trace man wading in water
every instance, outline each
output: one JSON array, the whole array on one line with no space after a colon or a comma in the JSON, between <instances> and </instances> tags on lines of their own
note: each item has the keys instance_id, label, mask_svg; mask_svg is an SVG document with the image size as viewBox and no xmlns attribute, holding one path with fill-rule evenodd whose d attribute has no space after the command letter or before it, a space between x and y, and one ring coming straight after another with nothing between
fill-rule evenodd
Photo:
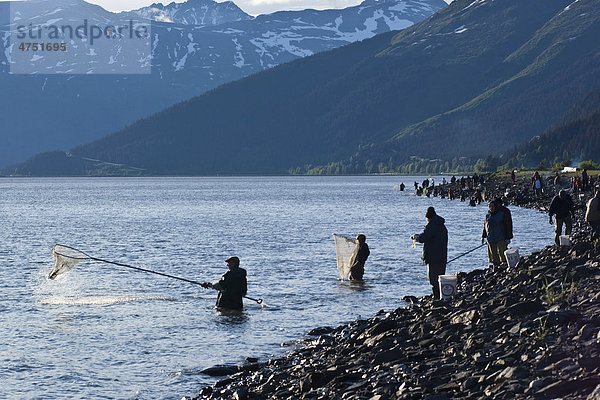
<instances>
[{"instance_id":1,"label":"man wading in water","mask_svg":"<svg viewBox=\"0 0 600 400\"><path fill-rule=\"evenodd\" d=\"M349 279L352 280L362 280L364 273L364 267L365 263L369 256L370 252L368 245L366 243L366 236L363 234L359 234L356 238L358 242L358 250L356 256L351 265Z\"/></svg>"},{"instance_id":2,"label":"man wading in water","mask_svg":"<svg viewBox=\"0 0 600 400\"><path fill-rule=\"evenodd\" d=\"M444 218L437 215L433 207L428 207L426 214L427 223L422 234L417 234L410 236L413 240L424 244L422 256L423 261L428 267L428 273L429 281L432 287L433 294L435 299L441 299L439 288L438 277L445 274L447 259L447 251L448 235Z\"/></svg>"},{"instance_id":3,"label":"man wading in water","mask_svg":"<svg viewBox=\"0 0 600 400\"><path fill-rule=\"evenodd\" d=\"M202 283L202 287L215 289L219 291L216 303L216 307L219 308L235 310L243 310L243 302L242 298L247 294L247 285L246 270L239 267L240 261L238 257L231 257L225 260L229 269L218 282L212 283L206 282Z\"/></svg>"}]
</instances>

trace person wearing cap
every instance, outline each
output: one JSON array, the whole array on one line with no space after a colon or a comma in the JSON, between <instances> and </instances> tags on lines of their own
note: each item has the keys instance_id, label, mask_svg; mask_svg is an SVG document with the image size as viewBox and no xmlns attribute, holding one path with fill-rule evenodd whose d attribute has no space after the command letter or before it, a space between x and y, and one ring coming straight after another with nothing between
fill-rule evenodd
<instances>
[{"instance_id":1,"label":"person wearing cap","mask_svg":"<svg viewBox=\"0 0 600 400\"><path fill-rule=\"evenodd\" d=\"M202 283L202 287L207 288L211 287L219 291L216 303L216 307L226 309L239 310L243 310L243 296L245 296L247 292L247 285L246 270L239 267L240 263L239 257L230 257L225 260L229 269L218 282L212 283L206 282Z\"/></svg>"},{"instance_id":2,"label":"person wearing cap","mask_svg":"<svg viewBox=\"0 0 600 400\"><path fill-rule=\"evenodd\" d=\"M369 247L366 243L366 236L363 234L359 234L356 239L358 248L355 256L351 263L349 278L351 280L362 280L364 273L364 266L367 259L370 253Z\"/></svg>"},{"instance_id":3,"label":"person wearing cap","mask_svg":"<svg viewBox=\"0 0 600 400\"><path fill-rule=\"evenodd\" d=\"M595 187L595 196L588 201L586 211L585 220L589 223L592 230L592 241L600 237L600 186Z\"/></svg>"},{"instance_id":4,"label":"person wearing cap","mask_svg":"<svg viewBox=\"0 0 600 400\"><path fill-rule=\"evenodd\" d=\"M445 274L446 270L447 256L448 233L445 224L445 219L437 215L433 207L429 207L425 215L427 222L423 232L419 234L412 235L411 239L424 245L423 248L422 259L428 268L428 277L431 285L434 298L441 299L439 288L438 277Z\"/></svg>"}]
</instances>

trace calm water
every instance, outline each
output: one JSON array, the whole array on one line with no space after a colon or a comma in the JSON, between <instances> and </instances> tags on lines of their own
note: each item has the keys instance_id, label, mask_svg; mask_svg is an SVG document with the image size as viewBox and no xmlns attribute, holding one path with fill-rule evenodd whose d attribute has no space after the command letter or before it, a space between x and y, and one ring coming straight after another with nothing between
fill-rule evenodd
<instances>
[{"instance_id":1,"label":"calm water","mask_svg":"<svg viewBox=\"0 0 600 400\"><path fill-rule=\"evenodd\" d=\"M422 230L426 208L432 204L445 219L450 234L449 258L479 245L485 206L474 208L458 201L415 197L410 187L414 179L403 177L246 177L238 178L48 179L0 179L0 288L0 397L9 399L56 398L178 399L197 394L202 385L215 382L199 371L217 364L241 362L247 357L265 358L283 354L288 348L280 346L302 338L311 328L327 325L335 326L361 317L368 318L381 309L389 311L403 305L402 296L429 294L425 268L420 264L420 247L413 249L409 236ZM50 251L55 242L72 246L93 256L200 281L218 279L226 270L224 258L237 254L249 276L249 296L263 299L271 307L263 308L248 300L243 315L223 315L214 310L215 292L187 283L108 264L86 261L53 282L44 279L54 264ZM350 235L365 233L372 252L366 266L364 286L357 286L338 281L332 232ZM512 209L516 235L512 245L525 254L552 243L552 228L543 214L530 210ZM449 264L449 273L486 266L484 248ZM402 181L408 186L404 193L393 189Z\"/></svg>"}]
</instances>

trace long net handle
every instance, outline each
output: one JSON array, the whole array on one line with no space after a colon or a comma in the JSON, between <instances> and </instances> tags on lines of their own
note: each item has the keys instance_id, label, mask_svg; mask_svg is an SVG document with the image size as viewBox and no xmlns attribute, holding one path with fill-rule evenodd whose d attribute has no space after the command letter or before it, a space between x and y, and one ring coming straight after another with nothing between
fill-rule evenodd
<instances>
[{"instance_id":1,"label":"long net handle","mask_svg":"<svg viewBox=\"0 0 600 400\"><path fill-rule=\"evenodd\" d=\"M179 280L190 283L202 286L202 283L197 281L191 280L184 278L168 274L139 267L132 266L127 264L120 263L102 259L89 256L88 257L92 260L116 265L136 270L150 273ZM262 299L257 299L246 296L242 296L257 303L260 304L264 303Z\"/></svg>"},{"instance_id":2,"label":"long net handle","mask_svg":"<svg viewBox=\"0 0 600 400\"><path fill-rule=\"evenodd\" d=\"M184 278L155 271L146 269L125 264L111 261L93 257L88 257L91 259L97 261L116 265L136 270L155 274L175 279L198 285L202 285L202 283L197 281L191 280Z\"/></svg>"},{"instance_id":3,"label":"long net handle","mask_svg":"<svg viewBox=\"0 0 600 400\"><path fill-rule=\"evenodd\" d=\"M478 246L477 247L470 250L466 252L461 254L458 256L447 262L447 264L472 252L486 245L487 244L483 244Z\"/></svg>"}]
</instances>

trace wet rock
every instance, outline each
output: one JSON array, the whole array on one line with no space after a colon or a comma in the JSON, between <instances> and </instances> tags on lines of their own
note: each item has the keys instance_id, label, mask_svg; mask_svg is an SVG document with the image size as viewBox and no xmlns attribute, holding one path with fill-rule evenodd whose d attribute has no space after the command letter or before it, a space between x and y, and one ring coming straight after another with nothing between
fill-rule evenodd
<instances>
[{"instance_id":1,"label":"wet rock","mask_svg":"<svg viewBox=\"0 0 600 400\"><path fill-rule=\"evenodd\" d=\"M312 336L320 336L322 335L331 333L334 329L334 328L326 326L327 327L322 327L313 329L310 331L309 331L307 335Z\"/></svg>"},{"instance_id":2,"label":"wet rock","mask_svg":"<svg viewBox=\"0 0 600 400\"><path fill-rule=\"evenodd\" d=\"M233 374L239 371L239 367L236 365L219 365L217 366L211 367L201 371L201 373L207 375L215 377L226 376Z\"/></svg>"}]
</instances>

